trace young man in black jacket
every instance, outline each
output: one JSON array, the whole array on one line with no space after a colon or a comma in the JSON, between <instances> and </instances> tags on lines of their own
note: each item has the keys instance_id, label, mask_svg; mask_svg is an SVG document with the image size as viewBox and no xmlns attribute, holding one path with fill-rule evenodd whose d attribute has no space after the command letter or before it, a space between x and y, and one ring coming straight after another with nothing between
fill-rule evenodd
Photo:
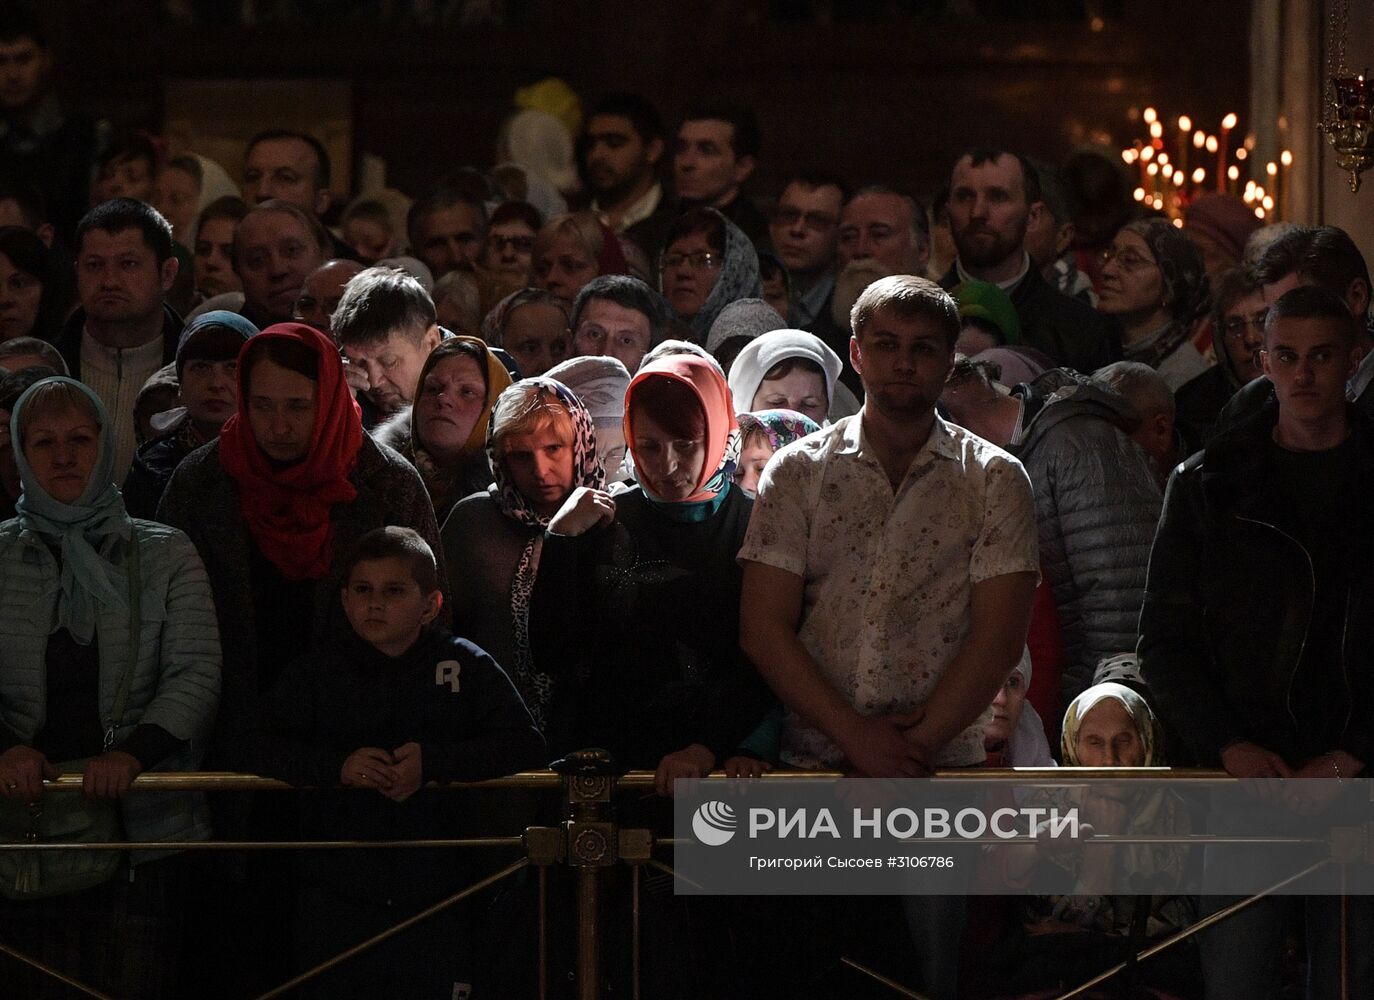
<instances>
[{"instance_id":1,"label":"young man in black jacket","mask_svg":"<svg viewBox=\"0 0 1374 1000\"><path fill-rule=\"evenodd\" d=\"M1374 479L1374 424L1346 399L1346 383L1358 369L1368 338L1344 301L1327 289L1303 287L1286 292L1271 308L1264 332L1264 367L1276 398L1185 462L1172 476L1151 557L1140 629L1141 669L1166 723L1178 731L1203 766L1222 766L1234 778L1327 778L1285 786L1284 796L1318 796L1308 812L1334 797L1343 779L1361 774L1374 758L1374 582L1369 572L1374 545L1364 519L1354 514ZM1274 989L1283 926L1278 902L1272 896L1208 930L1201 939L1208 1000L1266 997ZM1307 904L1310 997L1340 996L1339 899L1311 897ZM1374 985L1370 939L1374 910L1367 898L1347 899L1350 995L1371 995ZM1207 909L1220 910L1226 898L1207 898Z\"/></svg>"}]
</instances>

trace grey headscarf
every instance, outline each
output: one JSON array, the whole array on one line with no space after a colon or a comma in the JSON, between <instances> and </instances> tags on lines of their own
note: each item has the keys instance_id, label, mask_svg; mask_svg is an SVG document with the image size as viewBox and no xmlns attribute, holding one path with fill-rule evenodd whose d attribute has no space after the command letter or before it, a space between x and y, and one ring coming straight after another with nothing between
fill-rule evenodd
<instances>
[{"instance_id":1,"label":"grey headscarf","mask_svg":"<svg viewBox=\"0 0 1374 1000\"><path fill-rule=\"evenodd\" d=\"M705 343L713 323L721 311L729 304L745 298L761 298L762 290L757 252L744 232L722 214L713 209L707 209L719 219L724 229L724 260L715 284L697 314L689 323L695 340L699 343Z\"/></svg>"},{"instance_id":2,"label":"grey headscarf","mask_svg":"<svg viewBox=\"0 0 1374 1000\"><path fill-rule=\"evenodd\" d=\"M1209 284L1200 253L1182 230L1163 219L1147 219L1130 223L1123 228L1140 236L1145 240L1161 270L1162 278L1169 295L1169 307L1174 319L1186 325L1203 312L1209 306Z\"/></svg>"},{"instance_id":3,"label":"grey headscarf","mask_svg":"<svg viewBox=\"0 0 1374 1000\"><path fill-rule=\"evenodd\" d=\"M743 298L725 305L720 311L710 327L705 342L706 349L714 354L726 341L736 338L752 339L765 333L786 328L787 322L771 305L759 298Z\"/></svg>"}]
</instances>

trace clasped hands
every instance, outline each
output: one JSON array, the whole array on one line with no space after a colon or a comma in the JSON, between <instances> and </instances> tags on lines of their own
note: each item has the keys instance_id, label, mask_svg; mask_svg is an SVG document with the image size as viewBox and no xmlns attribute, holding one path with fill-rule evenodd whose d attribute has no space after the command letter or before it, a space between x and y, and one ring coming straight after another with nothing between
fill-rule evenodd
<instances>
[{"instance_id":1,"label":"clasped hands","mask_svg":"<svg viewBox=\"0 0 1374 1000\"><path fill-rule=\"evenodd\" d=\"M360 748L348 756L341 767L340 780L344 786L374 789L391 800L401 802L413 795L422 784L422 756L420 744L411 741L390 752L379 748L369 747Z\"/></svg>"}]
</instances>

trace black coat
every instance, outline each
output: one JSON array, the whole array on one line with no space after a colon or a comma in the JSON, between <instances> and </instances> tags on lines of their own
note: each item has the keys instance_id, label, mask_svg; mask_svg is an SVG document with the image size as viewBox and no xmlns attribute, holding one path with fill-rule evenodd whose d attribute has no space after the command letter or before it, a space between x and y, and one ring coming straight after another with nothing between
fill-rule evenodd
<instances>
[{"instance_id":1,"label":"black coat","mask_svg":"<svg viewBox=\"0 0 1374 1000\"><path fill-rule=\"evenodd\" d=\"M1344 608L1341 673L1348 702L1335 713L1346 721L1337 733L1299 733L1291 697L1313 617L1317 587L1310 554L1295 539L1275 526L1274 500L1265 486L1267 452L1278 408L1270 405L1234 429L1221 434L1176 470L1168 486L1161 523L1152 549L1140 626L1140 667L1165 723L1178 731L1202 764L1217 766L1224 746L1239 740L1254 742L1296 764L1315 738L1327 749L1344 749L1361 761L1374 762L1374 578L1366 571L1374 561L1373 535L1360 515L1349 518L1349 564L1365 571L1350 573ZM1351 506L1361 502L1374 482L1374 423L1351 407L1356 453L1355 481L1361 484Z\"/></svg>"}]
</instances>

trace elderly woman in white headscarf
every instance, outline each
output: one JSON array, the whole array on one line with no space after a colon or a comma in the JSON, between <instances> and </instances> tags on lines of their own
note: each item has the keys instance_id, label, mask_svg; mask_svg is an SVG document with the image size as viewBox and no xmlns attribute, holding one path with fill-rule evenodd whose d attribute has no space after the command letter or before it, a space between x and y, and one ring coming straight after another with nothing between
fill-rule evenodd
<instances>
[{"instance_id":1,"label":"elderly woman in white headscarf","mask_svg":"<svg viewBox=\"0 0 1374 1000\"><path fill-rule=\"evenodd\" d=\"M818 336L801 330L783 329L762 334L745 345L730 368L729 384L737 411L746 412L767 409L790 409L801 413L820 424L857 412L859 407L852 394L839 381L844 362Z\"/></svg>"},{"instance_id":2,"label":"elderly woman in white headscarf","mask_svg":"<svg viewBox=\"0 0 1374 1000\"><path fill-rule=\"evenodd\" d=\"M571 358L546 371L545 377L558 381L570 389L591 415L595 429L596 453L605 471L608 484L632 479L632 472L625 463L626 443L623 426L625 396L632 376L618 358L602 355Z\"/></svg>"}]
</instances>

